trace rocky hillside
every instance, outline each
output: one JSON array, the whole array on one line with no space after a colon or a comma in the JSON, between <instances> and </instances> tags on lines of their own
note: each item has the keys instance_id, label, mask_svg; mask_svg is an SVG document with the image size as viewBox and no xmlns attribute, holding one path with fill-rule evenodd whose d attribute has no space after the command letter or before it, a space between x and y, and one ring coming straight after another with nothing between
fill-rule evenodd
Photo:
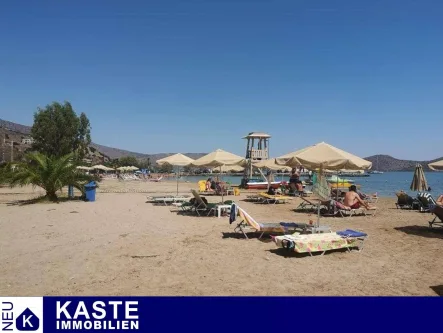
<instances>
[{"instance_id":1,"label":"rocky hillside","mask_svg":"<svg viewBox=\"0 0 443 333\"><path fill-rule=\"evenodd\" d=\"M10 144L13 140L14 144L12 150L13 156L20 156L30 145L22 142L24 139L29 138L31 127L7 121L0 119L0 161L10 161L11 151L11 146ZM139 159L150 159L151 163L155 163L159 159L172 155L174 153L165 153L151 154L139 153L101 145L95 143L91 143L89 157L94 165L96 163L101 163L109 159L114 159L126 156L133 156ZM420 162L425 170L429 169L426 164L443 159L443 157L429 161L422 161L402 160L394 158L388 155L375 155L364 158L373 163L372 170L387 171L407 171L414 170L416 164ZM196 159L204 155L206 153L184 153L191 158ZM4 138L6 143L4 144Z\"/></svg>"},{"instance_id":2,"label":"rocky hillside","mask_svg":"<svg viewBox=\"0 0 443 333\"><path fill-rule=\"evenodd\" d=\"M423 161L403 160L397 159L392 157L388 155L376 155L372 156L363 158L373 163L372 168L373 170L384 171L409 171L414 170L417 163L421 164L424 170L429 170L428 164L435 161L443 159L443 157L434 160L428 161Z\"/></svg>"},{"instance_id":3,"label":"rocky hillside","mask_svg":"<svg viewBox=\"0 0 443 333\"><path fill-rule=\"evenodd\" d=\"M11 148L10 143L14 141L13 148L13 157L17 157L23 154L25 150L31 147L31 145L23 143L23 139L30 138L31 127L15 123L0 119L0 161L11 161ZM91 143L88 156L87 158L90 159L92 164L96 164L105 162L109 160L128 156L133 156L139 159L150 159L151 163L155 163L159 159L172 155L174 153L168 153L148 154L133 152L121 149L100 145L95 143ZM206 154L204 153L183 153L191 158L196 159ZM5 144L3 144L4 138L5 140Z\"/></svg>"},{"instance_id":4,"label":"rocky hillside","mask_svg":"<svg viewBox=\"0 0 443 333\"><path fill-rule=\"evenodd\" d=\"M116 148L109 147L101 145L95 143L91 143L91 147L93 147L105 155L110 157L112 159L118 158L126 156L133 156L139 159L145 159L150 158L151 163L155 163L158 159L160 159L171 155L175 153L167 153L147 154L134 152ZM200 158L207 153L182 153L185 155L193 159Z\"/></svg>"}]
</instances>

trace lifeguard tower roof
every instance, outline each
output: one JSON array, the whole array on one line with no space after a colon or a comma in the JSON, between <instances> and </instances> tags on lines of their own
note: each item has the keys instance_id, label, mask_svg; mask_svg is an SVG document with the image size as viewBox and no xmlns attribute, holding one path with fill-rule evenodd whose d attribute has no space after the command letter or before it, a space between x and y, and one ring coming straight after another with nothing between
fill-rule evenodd
<instances>
[{"instance_id":1,"label":"lifeguard tower roof","mask_svg":"<svg viewBox=\"0 0 443 333\"><path fill-rule=\"evenodd\" d=\"M270 135L263 132L251 132L246 136L241 139L256 138L271 138L271 136Z\"/></svg>"}]
</instances>

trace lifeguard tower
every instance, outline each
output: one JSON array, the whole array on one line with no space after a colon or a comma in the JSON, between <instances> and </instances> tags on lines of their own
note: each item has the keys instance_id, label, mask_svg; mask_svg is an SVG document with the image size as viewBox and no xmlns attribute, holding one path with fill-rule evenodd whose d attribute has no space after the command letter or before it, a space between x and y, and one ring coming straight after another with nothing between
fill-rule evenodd
<instances>
[{"instance_id":1,"label":"lifeguard tower","mask_svg":"<svg viewBox=\"0 0 443 333\"><path fill-rule=\"evenodd\" d=\"M244 179L245 180L252 178L253 174L252 165L256 162L269 159L269 140L271 137L270 135L262 132L251 132L246 136L242 138L247 140L246 155L245 157L248 161L248 166L245 170Z\"/></svg>"}]
</instances>

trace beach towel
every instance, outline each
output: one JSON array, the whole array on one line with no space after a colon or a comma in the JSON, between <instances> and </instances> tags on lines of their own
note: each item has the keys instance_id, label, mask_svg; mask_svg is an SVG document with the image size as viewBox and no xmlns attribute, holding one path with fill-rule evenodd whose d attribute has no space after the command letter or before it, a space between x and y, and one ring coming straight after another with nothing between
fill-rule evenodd
<instances>
[{"instance_id":1,"label":"beach towel","mask_svg":"<svg viewBox=\"0 0 443 333\"><path fill-rule=\"evenodd\" d=\"M355 231L351 229L347 229L343 231L337 231L336 233L341 236L344 237L366 237L367 235L368 234L359 231Z\"/></svg>"},{"instance_id":2,"label":"beach towel","mask_svg":"<svg viewBox=\"0 0 443 333\"><path fill-rule=\"evenodd\" d=\"M290 235L278 236L274 237L274 241L278 247L293 251L300 253L323 252L330 250L353 247L355 244L353 239L344 238L335 233L328 233L324 234Z\"/></svg>"}]
</instances>

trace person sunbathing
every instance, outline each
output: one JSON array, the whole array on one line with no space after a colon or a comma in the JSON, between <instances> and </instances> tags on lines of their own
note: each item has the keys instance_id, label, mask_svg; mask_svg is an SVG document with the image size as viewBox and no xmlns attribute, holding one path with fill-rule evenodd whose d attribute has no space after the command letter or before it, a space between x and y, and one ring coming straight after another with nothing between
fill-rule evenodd
<instances>
[{"instance_id":1,"label":"person sunbathing","mask_svg":"<svg viewBox=\"0 0 443 333\"><path fill-rule=\"evenodd\" d=\"M207 182L206 180L205 189L207 191L213 191L212 187L211 189L212 185L212 179L210 178L208 178Z\"/></svg>"},{"instance_id":2,"label":"person sunbathing","mask_svg":"<svg viewBox=\"0 0 443 333\"><path fill-rule=\"evenodd\" d=\"M348 192L346 193L343 204L348 207L352 209L357 209L363 206L367 209L370 209L370 207L366 202L362 200L357 192L357 189L355 185L351 185Z\"/></svg>"},{"instance_id":3,"label":"person sunbathing","mask_svg":"<svg viewBox=\"0 0 443 333\"><path fill-rule=\"evenodd\" d=\"M436 204L440 206L443 206L443 194L439 196L436 201Z\"/></svg>"},{"instance_id":4,"label":"person sunbathing","mask_svg":"<svg viewBox=\"0 0 443 333\"><path fill-rule=\"evenodd\" d=\"M291 193L302 192L303 190L303 186L301 180L299 179L299 175L294 167L291 172L291 175L289 181L289 185L291 192Z\"/></svg>"}]
</instances>

